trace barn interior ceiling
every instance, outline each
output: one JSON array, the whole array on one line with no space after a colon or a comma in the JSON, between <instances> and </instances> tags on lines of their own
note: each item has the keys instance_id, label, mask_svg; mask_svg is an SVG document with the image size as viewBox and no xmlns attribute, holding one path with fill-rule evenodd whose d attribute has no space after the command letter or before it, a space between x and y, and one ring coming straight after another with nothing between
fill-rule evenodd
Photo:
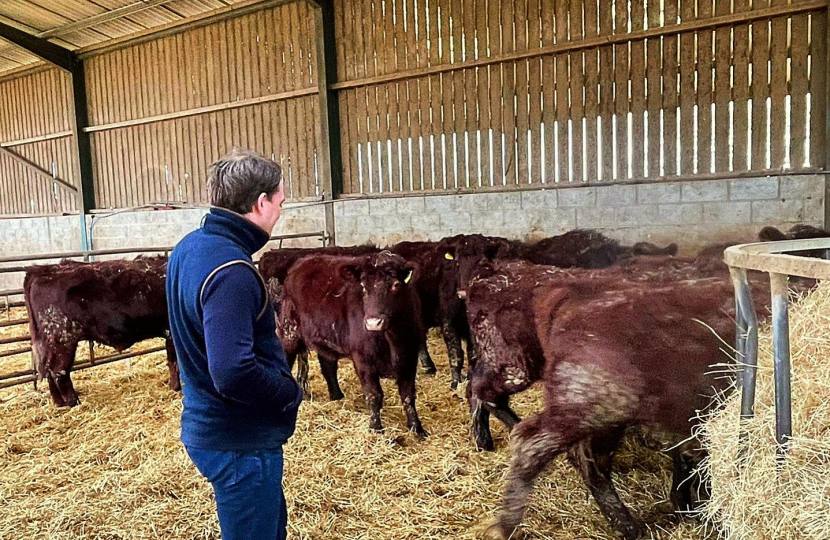
<instances>
[{"instance_id":1,"label":"barn interior ceiling","mask_svg":"<svg viewBox=\"0 0 830 540\"><path fill-rule=\"evenodd\" d=\"M70 50L82 49L156 28L238 4L250 4L252 0L2 0L0 4L0 21L23 31L49 40ZM0 38L0 74L41 62L35 55Z\"/></svg>"}]
</instances>

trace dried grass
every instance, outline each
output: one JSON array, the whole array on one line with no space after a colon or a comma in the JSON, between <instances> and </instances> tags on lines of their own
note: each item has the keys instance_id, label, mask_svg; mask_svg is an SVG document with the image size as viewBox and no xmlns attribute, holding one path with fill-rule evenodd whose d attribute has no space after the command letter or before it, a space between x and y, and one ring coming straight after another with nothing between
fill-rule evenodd
<instances>
[{"instance_id":1,"label":"dried grass","mask_svg":"<svg viewBox=\"0 0 830 540\"><path fill-rule=\"evenodd\" d=\"M702 471L713 479L713 497L705 509L706 518L723 531L723 536L731 540L825 540L830 538L830 368L830 283L824 283L790 309L790 322L794 436L787 459L780 465L776 460L774 394L771 329L762 327L759 342L759 365L755 417L745 424L747 438L744 445L739 443L740 396L736 393L726 401L722 410L703 426L700 438L711 454ZM744 461L737 460L739 450L743 451Z\"/></svg>"},{"instance_id":2,"label":"dried grass","mask_svg":"<svg viewBox=\"0 0 830 540\"><path fill-rule=\"evenodd\" d=\"M124 362L72 375L84 403L71 410L53 408L45 387L36 392L29 385L0 392L0 539L70 539L219 538L210 487L197 473L178 442L180 397L166 389L167 372L163 352L137 359L129 369ZM393 383L385 382L384 436L368 433L366 408L352 367L343 362L340 376L346 400L330 403L315 361L311 363L311 388L317 400L302 405L296 434L286 448L286 492L289 502L291 539L472 539L496 510L509 456L504 428L495 427L496 453L476 453L471 442L464 390L450 391L446 351L434 337L429 343L439 368L439 376L420 378L418 395L420 416L431 436L423 443L403 431L405 421ZM614 538L575 471L560 458L540 481L525 522L526 538L564 540ZM618 458L620 472L616 480L625 501L652 526L652 537L668 540L699 540L707 537L693 523L659 513L656 506L665 500L670 483L668 459L629 440ZM541 406L541 393L535 388L516 398L516 409L523 417Z\"/></svg>"}]
</instances>

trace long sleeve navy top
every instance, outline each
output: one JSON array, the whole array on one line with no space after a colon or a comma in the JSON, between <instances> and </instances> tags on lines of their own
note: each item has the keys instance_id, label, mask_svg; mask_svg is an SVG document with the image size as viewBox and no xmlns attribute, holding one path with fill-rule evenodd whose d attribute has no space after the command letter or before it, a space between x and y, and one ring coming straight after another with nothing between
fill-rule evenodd
<instances>
[{"instance_id":1,"label":"long sleeve navy top","mask_svg":"<svg viewBox=\"0 0 830 540\"><path fill-rule=\"evenodd\" d=\"M268 241L268 234L233 212L212 208L201 228L189 234L174 248L168 264L167 297L172 338L177 352L183 390L182 441L190 447L217 450L247 450L280 447L293 433L302 392L290 373L282 347L276 334L274 311L268 299L263 282L252 262L251 256Z\"/></svg>"}]
</instances>

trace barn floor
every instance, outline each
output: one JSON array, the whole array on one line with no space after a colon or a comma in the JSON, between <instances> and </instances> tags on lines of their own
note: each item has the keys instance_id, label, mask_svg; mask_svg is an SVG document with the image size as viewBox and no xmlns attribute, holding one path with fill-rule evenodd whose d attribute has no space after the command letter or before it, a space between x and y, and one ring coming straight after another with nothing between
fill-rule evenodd
<instances>
[{"instance_id":1,"label":"barn floor","mask_svg":"<svg viewBox=\"0 0 830 540\"><path fill-rule=\"evenodd\" d=\"M180 397L166 388L167 372L163 352L135 359L129 368L125 362L73 374L83 404L69 411L52 407L45 384L35 392L29 384L0 392L0 538L67 539L220 538L209 486L196 472L178 441ZM495 427L496 453L477 453L468 436L468 417L462 390L451 392L444 345L433 337L429 343L440 371L437 377L421 377L418 396L420 417L431 436L423 443L404 432L405 420L393 384L385 383L386 403L383 414L386 435L369 434L365 405L352 367L342 362L340 378L347 399L330 403L316 361L312 360L311 383L314 400L302 405L296 434L286 449L286 491L289 502L290 539L412 539L475 538L480 527L494 514L509 456L504 428ZM541 480L524 524L524 539L614 539L575 472L561 458ZM666 499L669 483L669 459L630 442L618 458L622 472L616 480L625 500L650 524L652 538L671 540L701 540L708 537L693 522L661 514L657 506ZM540 393L532 390L516 400L516 410L523 416L541 405ZM8 371L9 360L0 359L1 370Z\"/></svg>"}]
</instances>

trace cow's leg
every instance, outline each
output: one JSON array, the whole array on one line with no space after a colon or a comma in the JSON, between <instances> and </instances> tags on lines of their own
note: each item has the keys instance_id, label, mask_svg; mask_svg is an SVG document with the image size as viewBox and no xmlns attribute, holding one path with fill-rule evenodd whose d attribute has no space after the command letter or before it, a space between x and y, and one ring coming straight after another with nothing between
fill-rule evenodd
<instances>
[{"instance_id":1,"label":"cow's leg","mask_svg":"<svg viewBox=\"0 0 830 540\"><path fill-rule=\"evenodd\" d=\"M464 352L461 344L461 340L451 323L447 321L441 324L441 332L447 348L452 377L451 388L455 390L462 379L462 371L464 363Z\"/></svg>"},{"instance_id":2,"label":"cow's leg","mask_svg":"<svg viewBox=\"0 0 830 540\"><path fill-rule=\"evenodd\" d=\"M627 540L634 540L641 537L644 531L643 525L632 516L621 500L613 484L612 477L613 453L619 445L625 430L617 428L608 435L590 440L583 441L571 448L569 455L570 460L580 473L586 485L596 500L601 511L613 529L619 533Z\"/></svg>"},{"instance_id":3,"label":"cow's leg","mask_svg":"<svg viewBox=\"0 0 830 540\"><path fill-rule=\"evenodd\" d=\"M681 512L690 512L693 508L692 491L693 483L690 477L695 465L693 459L683 453L681 449L677 448L671 452L673 463L673 476L670 494L670 499L674 510Z\"/></svg>"},{"instance_id":4,"label":"cow's leg","mask_svg":"<svg viewBox=\"0 0 830 540\"><path fill-rule=\"evenodd\" d=\"M415 432L417 436L423 439L428 436L422 425L417 413L415 402L416 397L415 384L415 374L413 373L398 377L397 382L400 397L407 420L407 425L410 431Z\"/></svg>"},{"instance_id":5,"label":"cow's leg","mask_svg":"<svg viewBox=\"0 0 830 540\"><path fill-rule=\"evenodd\" d=\"M494 451L494 444L489 424L490 414L489 409L477 398L473 398L469 400L471 411L472 433L476 449L480 451Z\"/></svg>"},{"instance_id":6,"label":"cow's leg","mask_svg":"<svg viewBox=\"0 0 830 540\"><path fill-rule=\"evenodd\" d=\"M318 358L320 362L321 372L326 381L330 398L333 401L339 400L344 398L344 395L339 385L337 376L338 366L338 358L318 351Z\"/></svg>"},{"instance_id":7,"label":"cow's leg","mask_svg":"<svg viewBox=\"0 0 830 540\"><path fill-rule=\"evenodd\" d=\"M429 353L426 340L421 343L418 353L418 358L419 362L423 369L424 374L433 375L437 372L436 366Z\"/></svg>"},{"instance_id":8,"label":"cow's leg","mask_svg":"<svg viewBox=\"0 0 830 540\"><path fill-rule=\"evenodd\" d=\"M507 540L511 536L523 517L528 498L533 490L533 483L551 461L569 446L570 441L543 424L551 420L545 416L537 414L520 422L516 427L511 444L513 458L507 480L501 510L496 521L487 530L484 537L489 540Z\"/></svg>"},{"instance_id":9,"label":"cow's leg","mask_svg":"<svg viewBox=\"0 0 830 540\"><path fill-rule=\"evenodd\" d=\"M367 359L362 357L356 356L354 359L354 363L365 397L370 414L370 419L369 426L372 431L382 432L383 428L381 420L381 410L383 403L383 391L380 382L379 376L370 366Z\"/></svg>"},{"instance_id":10,"label":"cow's leg","mask_svg":"<svg viewBox=\"0 0 830 540\"><path fill-rule=\"evenodd\" d=\"M290 372L293 372L295 362L297 365L297 372L296 379L304 394L304 399L309 398L308 377L308 371L309 367L308 362L308 350L303 350L298 352L286 352L286 359Z\"/></svg>"},{"instance_id":11,"label":"cow's leg","mask_svg":"<svg viewBox=\"0 0 830 540\"><path fill-rule=\"evenodd\" d=\"M504 423L510 432L522 419L509 407L509 395L503 395L496 399L494 403L485 405L492 414L503 423Z\"/></svg>"},{"instance_id":12,"label":"cow's leg","mask_svg":"<svg viewBox=\"0 0 830 540\"><path fill-rule=\"evenodd\" d=\"M72 407L81 403L70 377L71 368L74 364L78 342L72 343L62 343L52 344L46 348L48 352L44 358L50 392L54 404L59 407Z\"/></svg>"},{"instance_id":13,"label":"cow's leg","mask_svg":"<svg viewBox=\"0 0 830 540\"><path fill-rule=\"evenodd\" d=\"M165 343L167 358L167 363L169 374L168 387L175 392L181 391L181 385L176 353L172 338L168 337L165 339Z\"/></svg>"}]
</instances>

